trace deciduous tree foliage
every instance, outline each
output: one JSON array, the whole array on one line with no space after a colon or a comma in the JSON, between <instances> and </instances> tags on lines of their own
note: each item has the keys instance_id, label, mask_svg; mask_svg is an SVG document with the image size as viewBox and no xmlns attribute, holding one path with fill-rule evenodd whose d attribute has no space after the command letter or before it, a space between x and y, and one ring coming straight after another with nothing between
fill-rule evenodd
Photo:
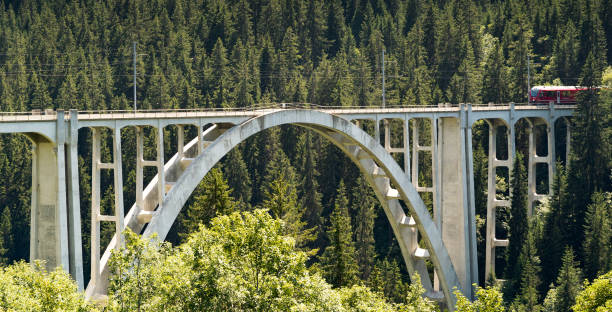
<instances>
[{"instance_id":1,"label":"deciduous tree foliage","mask_svg":"<svg viewBox=\"0 0 612 312\"><path fill-rule=\"evenodd\" d=\"M159 245L140 238L133 233L126 231L126 247L120 252L115 252L111 260L112 273L109 306L113 311L199 311L203 309L210 311L419 311L434 311L434 303L421 297L425 290L415 285L406 295L411 305L395 305L384 300L379 293L374 292L363 286L345 287L334 289L320 275L311 273L306 266L307 254L296 249L294 238L284 235L284 221L272 218L267 210L256 210L252 212L235 213L214 218L208 226L202 226L188 238L185 244L174 248L167 244Z\"/></svg>"}]
</instances>

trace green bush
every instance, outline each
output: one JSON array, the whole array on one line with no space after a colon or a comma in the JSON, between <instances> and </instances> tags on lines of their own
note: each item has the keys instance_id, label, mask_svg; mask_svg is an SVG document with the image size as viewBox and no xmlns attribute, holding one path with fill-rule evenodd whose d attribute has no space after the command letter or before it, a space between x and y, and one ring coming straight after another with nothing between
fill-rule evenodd
<instances>
[{"instance_id":1,"label":"green bush","mask_svg":"<svg viewBox=\"0 0 612 312\"><path fill-rule=\"evenodd\" d=\"M85 301L82 293L78 292L76 284L67 273L60 269L48 272L44 269L42 262L36 262L31 265L24 262L18 262L18 263L5 267L0 268L0 311L91 311L96 309Z\"/></svg>"}]
</instances>

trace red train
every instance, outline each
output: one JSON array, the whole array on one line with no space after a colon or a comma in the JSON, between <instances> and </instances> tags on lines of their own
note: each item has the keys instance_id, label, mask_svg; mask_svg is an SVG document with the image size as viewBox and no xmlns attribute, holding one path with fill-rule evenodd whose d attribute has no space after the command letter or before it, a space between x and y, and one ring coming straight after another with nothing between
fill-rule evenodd
<instances>
[{"instance_id":1,"label":"red train","mask_svg":"<svg viewBox=\"0 0 612 312\"><path fill-rule=\"evenodd\" d=\"M576 93L580 91L587 90L587 87L573 86L536 86L532 88L529 97L529 102L537 104L547 104L552 101L557 104L576 104Z\"/></svg>"}]
</instances>

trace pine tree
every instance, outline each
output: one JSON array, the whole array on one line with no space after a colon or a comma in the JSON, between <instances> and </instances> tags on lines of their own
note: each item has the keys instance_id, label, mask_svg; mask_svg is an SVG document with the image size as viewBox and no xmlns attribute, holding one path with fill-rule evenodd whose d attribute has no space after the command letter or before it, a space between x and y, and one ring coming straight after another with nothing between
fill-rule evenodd
<instances>
[{"instance_id":1,"label":"pine tree","mask_svg":"<svg viewBox=\"0 0 612 312\"><path fill-rule=\"evenodd\" d=\"M307 37L305 39L305 54L310 56L310 60L316 65L319 61L328 45L328 42L325 36L327 29L327 25L325 21L324 6L323 1L317 0L308 1L306 12L306 16L305 33Z\"/></svg>"},{"instance_id":2,"label":"pine tree","mask_svg":"<svg viewBox=\"0 0 612 312\"><path fill-rule=\"evenodd\" d=\"M480 70L476 67L474 55L474 52L470 43L466 38L463 50L467 51L465 57L458 68L456 73L452 77L447 93L448 100L452 103L476 103L480 101L480 87L481 77Z\"/></svg>"},{"instance_id":3,"label":"pine tree","mask_svg":"<svg viewBox=\"0 0 612 312\"><path fill-rule=\"evenodd\" d=\"M250 171L252 184L254 186L252 189L253 193L251 197L251 203L254 207L263 201L262 188L266 181L268 166L275 163L272 160L280 149L279 128L273 128L265 131L248 140L246 143L244 157L245 155L245 161ZM273 181L276 178L273 178L267 181Z\"/></svg>"},{"instance_id":4,"label":"pine tree","mask_svg":"<svg viewBox=\"0 0 612 312\"><path fill-rule=\"evenodd\" d=\"M593 194L592 199L592 203L588 206L585 219L585 236L583 252L584 252L584 268L586 277L592 280L599 275L607 272L612 269L612 224L611 220L612 216L612 193L604 193L598 192Z\"/></svg>"},{"instance_id":5,"label":"pine tree","mask_svg":"<svg viewBox=\"0 0 612 312\"><path fill-rule=\"evenodd\" d=\"M402 275L400 272L400 267L396 260L389 261L387 258L383 260L377 260L377 261L373 269L367 282L368 287L383 294L392 301L397 302L403 302L405 299L407 284L402 279Z\"/></svg>"},{"instance_id":6,"label":"pine tree","mask_svg":"<svg viewBox=\"0 0 612 312\"><path fill-rule=\"evenodd\" d=\"M273 217L280 219L284 221L284 234L292 236L296 241L296 247L303 248L314 239L313 229L306 229L306 222L302 221L303 211L298 202L295 186L287 181L284 176L280 175L268 184L264 193L264 200L262 204L263 208L269 209Z\"/></svg>"},{"instance_id":7,"label":"pine tree","mask_svg":"<svg viewBox=\"0 0 612 312\"><path fill-rule=\"evenodd\" d=\"M351 211L354 216L354 233L356 252L356 260L359 267L360 276L361 280L368 280L376 255L374 247L375 242L374 237L374 232L375 206L376 200L370 186L364 178L360 175L352 191L353 197L351 205Z\"/></svg>"},{"instance_id":8,"label":"pine tree","mask_svg":"<svg viewBox=\"0 0 612 312\"><path fill-rule=\"evenodd\" d=\"M526 172L523 161L523 157L521 153L517 153L514 163L511 179L512 192L511 197L511 216L509 222L509 243L507 255L507 262L506 275L510 280L508 284L508 296L513 299L518 287L518 283L520 279L520 273L519 258L522 247L527 238L528 230L527 207L527 179Z\"/></svg>"},{"instance_id":9,"label":"pine tree","mask_svg":"<svg viewBox=\"0 0 612 312\"><path fill-rule=\"evenodd\" d=\"M577 77L580 66L578 59L578 55L580 52L580 46L579 33L572 21L569 21L561 30L554 44L553 53L554 62L557 68L557 75L565 85L573 85L575 82L574 78Z\"/></svg>"},{"instance_id":10,"label":"pine tree","mask_svg":"<svg viewBox=\"0 0 612 312\"><path fill-rule=\"evenodd\" d=\"M327 28L327 33L326 38L330 44L329 51L329 55L333 57L339 51L342 46L342 40L344 36L346 29L344 14L344 10L342 4L340 0L333 0L328 3Z\"/></svg>"},{"instance_id":11,"label":"pine tree","mask_svg":"<svg viewBox=\"0 0 612 312\"><path fill-rule=\"evenodd\" d=\"M348 212L348 200L346 195L346 191L343 180L341 181L337 192L334 210L330 217L330 224L326 232L329 240L329 244L325 249L320 259L323 275L329 283L336 287L352 286L357 280L358 266L355 257L355 246L352 235L351 219Z\"/></svg>"},{"instance_id":12,"label":"pine tree","mask_svg":"<svg viewBox=\"0 0 612 312\"><path fill-rule=\"evenodd\" d=\"M530 222L526 240L523 244L519 261L521 268L520 287L520 291L516 301L523 305L526 311L539 311L540 307L538 304L539 300L538 289L541 282L539 276L541 270L540 266L540 262L536 245L538 227L536 217L534 217Z\"/></svg>"},{"instance_id":13,"label":"pine tree","mask_svg":"<svg viewBox=\"0 0 612 312\"><path fill-rule=\"evenodd\" d=\"M315 229L307 227L307 223L303 221L304 209L298 202L297 189L297 176L294 169L285 155L283 151L279 147L274 155L266 169L266 174L263 180L262 190L263 198L263 207L270 210L271 214L276 218L282 219L285 223L285 228L286 234L293 236L296 240L296 246L302 249L315 239L314 231Z\"/></svg>"},{"instance_id":14,"label":"pine tree","mask_svg":"<svg viewBox=\"0 0 612 312\"><path fill-rule=\"evenodd\" d=\"M253 41L252 15L252 11L248 1L246 0L240 0L236 5L234 11L236 15L234 27L236 30L235 35L237 39L233 41L241 40L245 44L249 44Z\"/></svg>"},{"instance_id":15,"label":"pine tree","mask_svg":"<svg viewBox=\"0 0 612 312\"><path fill-rule=\"evenodd\" d=\"M238 200L244 208L250 202L251 192L251 183L248 171L239 148L234 148L227 154L223 168L224 176L227 177L228 185L232 191L231 193L232 197Z\"/></svg>"},{"instance_id":16,"label":"pine tree","mask_svg":"<svg viewBox=\"0 0 612 312\"><path fill-rule=\"evenodd\" d=\"M568 209L575 215L574 220L565 230L573 235L569 238L569 243L575 251L581 249L584 238L583 232L585 213L585 204L590 202L592 194L597 191L609 191L612 184L609 179L610 167L612 156L610 137L604 136L606 118L610 113L609 106L601 102L599 89L592 88L577 95L577 108L573 120L575 125L571 140L571 148L570 163L568 175L569 205ZM601 83L602 69L598 66L599 61L594 59L594 55L589 53L581 78L581 85L589 87L596 86Z\"/></svg>"},{"instance_id":17,"label":"pine tree","mask_svg":"<svg viewBox=\"0 0 612 312\"><path fill-rule=\"evenodd\" d=\"M503 50L497 39L493 39L493 46L486 58L483 71L482 100L483 103L493 102L494 103L501 103L508 100L508 95L507 86L506 82L507 70L504 59Z\"/></svg>"},{"instance_id":18,"label":"pine tree","mask_svg":"<svg viewBox=\"0 0 612 312\"><path fill-rule=\"evenodd\" d=\"M227 107L229 93L227 84L228 80L228 72L227 67L228 61L226 55L226 50L220 37L218 38L214 46L211 57L213 62L212 66L211 79L213 83L211 92L212 100L213 98L214 107Z\"/></svg>"},{"instance_id":19,"label":"pine tree","mask_svg":"<svg viewBox=\"0 0 612 312\"><path fill-rule=\"evenodd\" d=\"M13 233L11 223L10 209L8 207L4 207L0 221L0 265L5 265L9 264L10 260L10 252L13 247Z\"/></svg>"},{"instance_id":20,"label":"pine tree","mask_svg":"<svg viewBox=\"0 0 612 312\"><path fill-rule=\"evenodd\" d=\"M213 218L218 215L227 215L235 210L236 204L230 194L231 190L227 184L227 182L223 176L222 171L218 168L212 168L201 182L202 188L202 195L196 196L193 203L184 210L186 210L180 220L182 231L181 236L185 237L191 233L198 230L201 224L207 224Z\"/></svg>"},{"instance_id":21,"label":"pine tree","mask_svg":"<svg viewBox=\"0 0 612 312\"><path fill-rule=\"evenodd\" d=\"M315 228L322 233L322 225L321 216L323 208L321 202L321 194L319 190L318 180L319 174L317 168L317 164L315 151L316 147L313 143L312 135L308 130L302 134L299 148L298 146L299 154L300 174L302 178L299 188L299 197L301 200L301 204L305 211L304 219L306 220L308 227Z\"/></svg>"},{"instance_id":22,"label":"pine tree","mask_svg":"<svg viewBox=\"0 0 612 312\"><path fill-rule=\"evenodd\" d=\"M233 64L231 72L232 82L234 88L232 96L233 102L230 106L234 107L253 107L255 90L254 91L255 77L251 71L251 65L248 58L247 50L240 39L235 46L232 55L232 60Z\"/></svg>"},{"instance_id":23,"label":"pine tree","mask_svg":"<svg viewBox=\"0 0 612 312\"><path fill-rule=\"evenodd\" d=\"M550 208L547 212L544 208L544 231L541 250L543 284L548 285L553 282L560 267L563 250L569 235L573 235L573 233L567 233L563 230L575 222L575 215L569 209L567 183L567 172L561 164L557 163L556 175L554 177L549 203Z\"/></svg>"},{"instance_id":24,"label":"pine tree","mask_svg":"<svg viewBox=\"0 0 612 312\"><path fill-rule=\"evenodd\" d=\"M556 288L556 311L571 311L571 307L574 305L576 297L582 288L581 283L581 271L578 266L578 264L574 259L574 253L572 248L568 247L565 251L562 260L562 265L557 278L556 284L558 285Z\"/></svg>"}]
</instances>

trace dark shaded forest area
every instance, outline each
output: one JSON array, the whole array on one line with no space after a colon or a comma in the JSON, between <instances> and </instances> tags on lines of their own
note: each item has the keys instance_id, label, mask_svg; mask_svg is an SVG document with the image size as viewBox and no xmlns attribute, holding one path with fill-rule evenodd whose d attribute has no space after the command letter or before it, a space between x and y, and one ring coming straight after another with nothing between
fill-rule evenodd
<instances>
[{"instance_id":1,"label":"dark shaded forest area","mask_svg":"<svg viewBox=\"0 0 612 312\"><path fill-rule=\"evenodd\" d=\"M592 279L612 269L611 213L612 137L612 47L612 0L483 1L455 0L309 0L213 0L209 1L155 0L0 1L0 111L29 111L33 109L130 110L133 98L133 42L137 51L136 76L138 109L211 108L253 107L280 102L314 103L324 106L381 106L382 82L381 53L385 51L386 105L434 105L438 103L527 103L529 59L530 85L576 85L596 87L580 95L572 127L570 160L560 159L551 197L537 208L533 218L519 217L526 204L520 201L499 215L498 233L524 238L527 248L498 249L498 278L503 278L505 301L525 305L528 312L551 298L572 298L549 311L568 311L584 278ZM178 245L188 234L217 215L260 207L277 207L269 212L290 224L299 248L310 253L309 265L319 268L328 282L337 287L361 282L396 302L404 301L409 281L398 246L378 201L356 167L325 139L300 128L289 126L267 131L244 142L209 173L183 211L168 240ZM0 242L0 259L5 265L28 257L31 174L30 142L21 135L1 135L0 144ZM480 222L486 217L488 128L482 122L474 125L474 161L477 215ZM83 129L79 134L81 201L85 255L89 255L91 164L91 132ZM132 207L135 192L135 131L123 130L125 207ZM517 161L512 177L499 180L500 192L514 198L526 188L524 160ZM112 212L113 193L112 173L104 172L102 208ZM165 128L166 157L173 156L176 128ZM518 154L526 154L525 129L520 124L517 133ZM484 223L478 222L479 246L484 247ZM154 147L155 133L150 130L144 143ZM102 227L107 242L114 227ZM481 285L494 280L480 272ZM102 154L110 157L109 135ZM484 264L484 249L479 247L479 264ZM425 202L431 206L430 194L423 194ZM431 164L423 160L424 173ZM146 157L155 155L151 147ZM156 173L147 171L148 180ZM336 270L340 261L344 271Z\"/></svg>"}]
</instances>

